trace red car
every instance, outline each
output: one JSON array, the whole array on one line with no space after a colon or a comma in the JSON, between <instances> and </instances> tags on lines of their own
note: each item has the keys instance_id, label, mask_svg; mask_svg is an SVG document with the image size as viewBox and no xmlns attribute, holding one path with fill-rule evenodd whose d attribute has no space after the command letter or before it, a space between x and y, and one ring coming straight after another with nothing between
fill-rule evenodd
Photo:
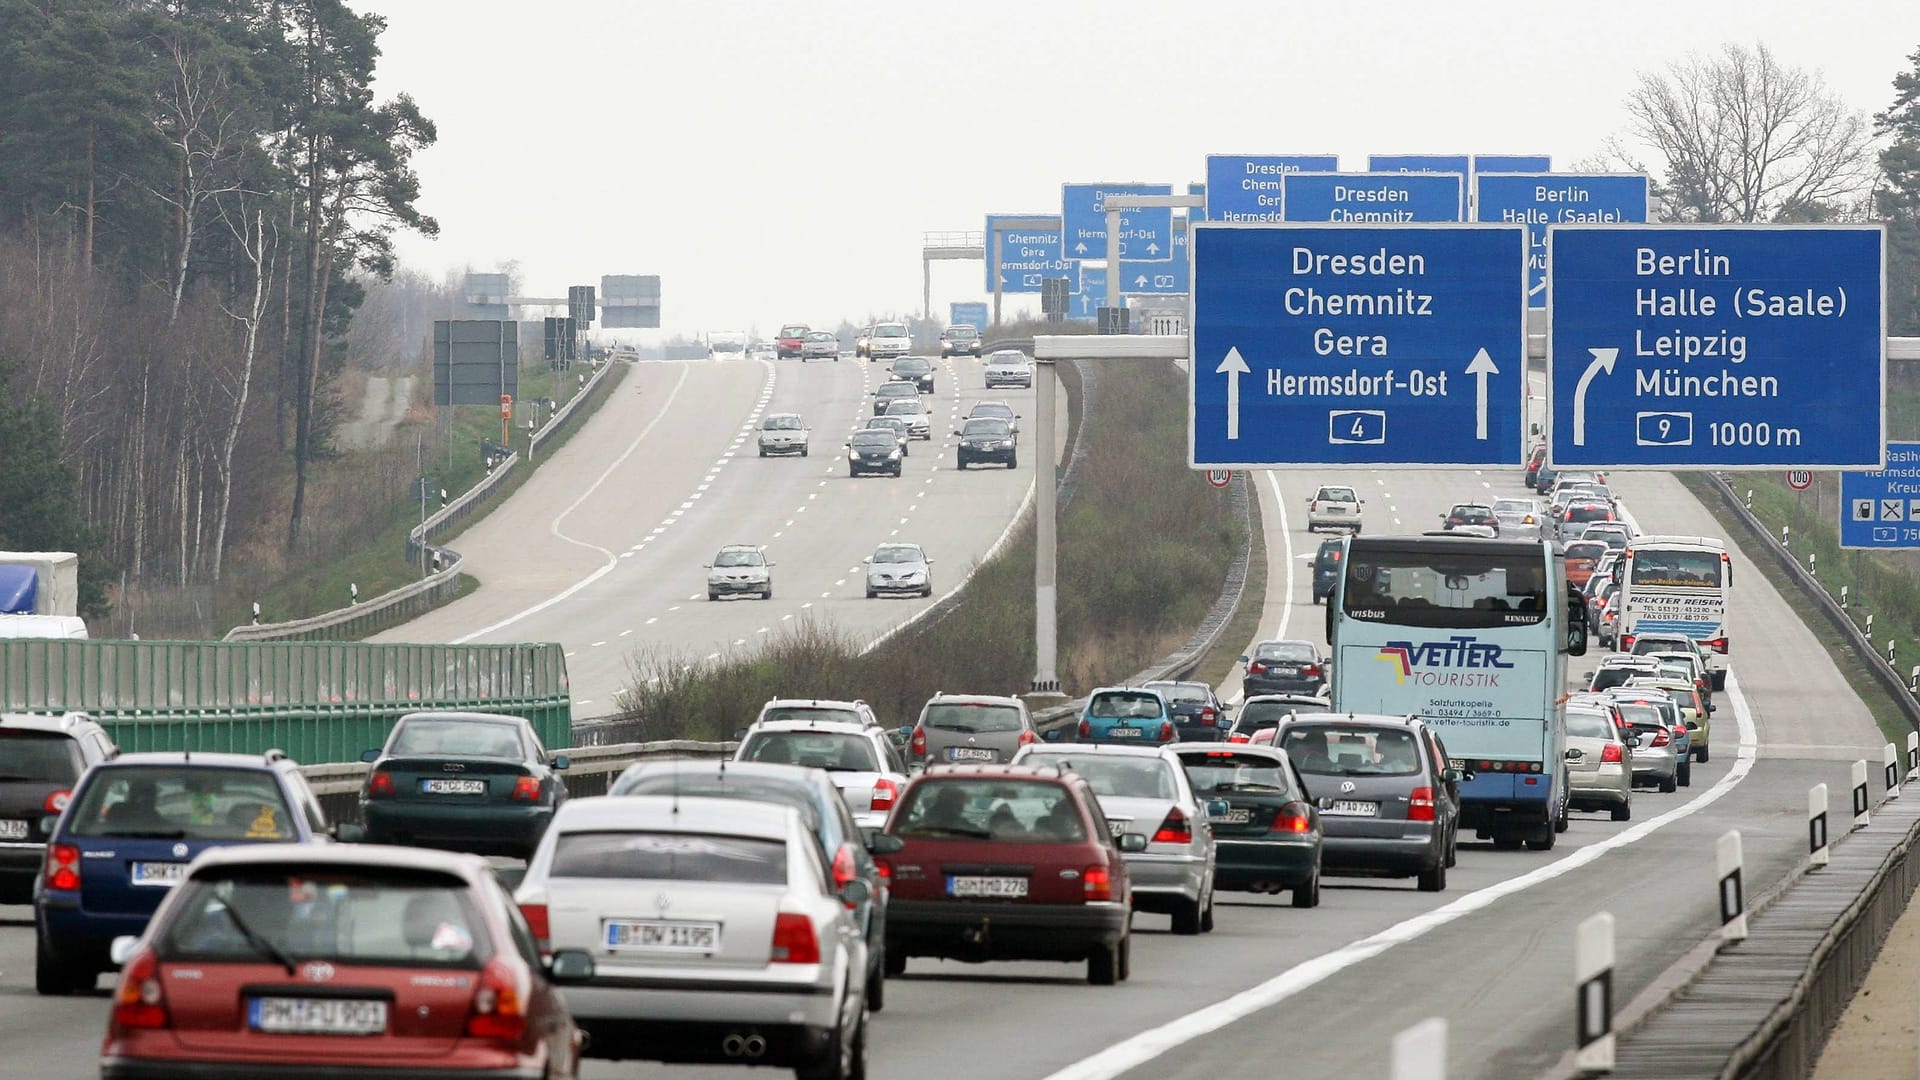
<instances>
[{"instance_id":1,"label":"red car","mask_svg":"<svg viewBox=\"0 0 1920 1080\"><path fill-rule=\"evenodd\" d=\"M886 829L904 845L878 862L891 881L885 953L889 976L903 974L909 956L932 956L970 962L1001 960L1086 961L1089 983L1108 986L1129 977L1131 886L1121 852L1144 850L1149 838L1138 833L1115 838L1088 782L1074 772L1050 765L934 766L910 781Z\"/></svg>"},{"instance_id":2,"label":"red car","mask_svg":"<svg viewBox=\"0 0 1920 1080\"><path fill-rule=\"evenodd\" d=\"M776 338L776 359L801 358L805 339L811 328L805 324L787 324L781 328Z\"/></svg>"},{"instance_id":3,"label":"red car","mask_svg":"<svg viewBox=\"0 0 1920 1080\"><path fill-rule=\"evenodd\" d=\"M159 908L142 937L116 939L112 957L123 966L101 1055L101 1076L118 1080L174 1080L181 1077L351 1077L385 1080L441 1074L502 1080L576 1076L583 1040L511 897L480 856L385 846L262 844L213 849L196 860Z\"/></svg>"}]
</instances>

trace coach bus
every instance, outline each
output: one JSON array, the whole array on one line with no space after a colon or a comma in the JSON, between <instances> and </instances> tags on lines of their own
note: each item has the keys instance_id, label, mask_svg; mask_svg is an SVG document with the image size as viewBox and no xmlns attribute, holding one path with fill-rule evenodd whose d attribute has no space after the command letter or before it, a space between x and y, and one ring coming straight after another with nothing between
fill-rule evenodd
<instances>
[{"instance_id":1,"label":"coach bus","mask_svg":"<svg viewBox=\"0 0 1920 1080\"><path fill-rule=\"evenodd\" d=\"M1645 535L1632 539L1615 566L1620 614L1617 632L1620 650L1631 652L1638 635L1655 633L1682 634L1694 639L1707 660L1713 689L1723 689L1729 664L1730 642L1726 623L1727 605L1732 583L1732 565L1722 539L1704 536Z\"/></svg>"}]
</instances>

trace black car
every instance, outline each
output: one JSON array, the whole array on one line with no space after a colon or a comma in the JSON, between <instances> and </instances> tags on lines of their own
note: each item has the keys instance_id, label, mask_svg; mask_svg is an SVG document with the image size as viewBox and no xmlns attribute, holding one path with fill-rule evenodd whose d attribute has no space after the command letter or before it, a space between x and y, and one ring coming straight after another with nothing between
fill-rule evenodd
<instances>
[{"instance_id":1,"label":"black car","mask_svg":"<svg viewBox=\"0 0 1920 1080\"><path fill-rule=\"evenodd\" d=\"M1174 747L1174 754L1179 758L1197 799L1225 801L1227 811L1210 814L1209 824L1216 841L1216 889L1273 894L1290 889L1294 908L1312 908L1319 904L1322 836L1321 815L1285 752L1270 747L1238 746L1230 748Z\"/></svg>"},{"instance_id":2,"label":"black car","mask_svg":"<svg viewBox=\"0 0 1920 1080\"><path fill-rule=\"evenodd\" d=\"M1327 680L1325 665L1314 643L1306 640L1272 640L1258 643L1252 654L1238 658L1247 667L1243 679L1243 694L1248 697L1260 694L1292 694L1319 695Z\"/></svg>"},{"instance_id":3,"label":"black car","mask_svg":"<svg viewBox=\"0 0 1920 1080\"><path fill-rule=\"evenodd\" d=\"M1492 528L1496 537L1499 532L1499 523L1490 506L1482 504L1456 504L1443 516L1444 529L1451 530L1461 526L1476 526Z\"/></svg>"},{"instance_id":4,"label":"black car","mask_svg":"<svg viewBox=\"0 0 1920 1080\"><path fill-rule=\"evenodd\" d=\"M996 463L1012 469L1017 467L1017 435L1009 421L992 418L970 419L955 433L958 437L957 462L958 468L964 470L973 464Z\"/></svg>"},{"instance_id":5,"label":"black car","mask_svg":"<svg viewBox=\"0 0 1920 1080\"><path fill-rule=\"evenodd\" d=\"M1447 870L1455 861L1459 817L1458 784L1463 774L1449 765L1443 744L1423 722L1415 718L1343 713L1293 718L1276 730L1273 742L1289 756L1321 816L1323 872L1336 875L1416 877L1420 891L1442 891L1446 888Z\"/></svg>"},{"instance_id":6,"label":"black car","mask_svg":"<svg viewBox=\"0 0 1920 1080\"><path fill-rule=\"evenodd\" d=\"M1316 604L1324 603L1329 599L1340 576L1342 553L1342 539L1330 538L1322 541L1313 561L1312 596Z\"/></svg>"},{"instance_id":7,"label":"black car","mask_svg":"<svg viewBox=\"0 0 1920 1080\"><path fill-rule=\"evenodd\" d=\"M917 398L918 392L913 383L906 381L891 381L876 385L872 395L872 414L876 416L885 415L891 402L911 398Z\"/></svg>"},{"instance_id":8,"label":"black car","mask_svg":"<svg viewBox=\"0 0 1920 1080\"><path fill-rule=\"evenodd\" d=\"M887 474L897 477L902 475L903 444L896 433L887 429L866 428L855 431L847 444L849 477L855 477L866 473Z\"/></svg>"},{"instance_id":9,"label":"black car","mask_svg":"<svg viewBox=\"0 0 1920 1080\"><path fill-rule=\"evenodd\" d=\"M522 717L464 712L423 712L404 715L396 724L382 749L363 752L362 759L372 764L359 801L368 841L530 858L568 791L560 774L570 764L565 754L549 757L529 722Z\"/></svg>"},{"instance_id":10,"label":"black car","mask_svg":"<svg viewBox=\"0 0 1920 1080\"><path fill-rule=\"evenodd\" d=\"M1228 735L1228 741L1233 743L1270 742L1272 737L1270 732L1291 716L1329 713L1333 709L1328 698L1310 695L1284 694L1264 694L1244 698Z\"/></svg>"},{"instance_id":11,"label":"black car","mask_svg":"<svg viewBox=\"0 0 1920 1080\"><path fill-rule=\"evenodd\" d=\"M1146 688L1159 691L1166 702L1174 720L1177 742L1219 742L1225 740L1228 723L1226 716L1228 708L1219 701L1208 684L1196 681L1157 680L1144 684Z\"/></svg>"},{"instance_id":12,"label":"black car","mask_svg":"<svg viewBox=\"0 0 1920 1080\"><path fill-rule=\"evenodd\" d=\"M62 813L81 775L95 763L113 758L119 752L102 727L84 713L71 712L56 716L14 715L0 716L0 904L30 904L34 884L43 867L47 834L42 827L45 819Z\"/></svg>"},{"instance_id":13,"label":"black car","mask_svg":"<svg viewBox=\"0 0 1920 1080\"><path fill-rule=\"evenodd\" d=\"M1538 467L1535 473L1534 488L1536 494L1543 496L1550 494L1558 481L1558 471L1543 462Z\"/></svg>"},{"instance_id":14,"label":"black car","mask_svg":"<svg viewBox=\"0 0 1920 1080\"><path fill-rule=\"evenodd\" d=\"M919 393L933 394L935 387L935 370L933 362L929 358L918 356L902 356L893 361L889 373L893 381L911 383Z\"/></svg>"}]
</instances>

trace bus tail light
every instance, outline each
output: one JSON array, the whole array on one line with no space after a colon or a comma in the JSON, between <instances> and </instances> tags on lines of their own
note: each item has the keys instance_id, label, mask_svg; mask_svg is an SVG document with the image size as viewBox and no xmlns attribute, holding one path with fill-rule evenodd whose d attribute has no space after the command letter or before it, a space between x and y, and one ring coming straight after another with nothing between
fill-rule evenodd
<instances>
[{"instance_id":1,"label":"bus tail light","mask_svg":"<svg viewBox=\"0 0 1920 1080\"><path fill-rule=\"evenodd\" d=\"M1699 644L1704 648L1708 648L1723 655L1728 654L1728 638L1724 637L1701 641Z\"/></svg>"}]
</instances>

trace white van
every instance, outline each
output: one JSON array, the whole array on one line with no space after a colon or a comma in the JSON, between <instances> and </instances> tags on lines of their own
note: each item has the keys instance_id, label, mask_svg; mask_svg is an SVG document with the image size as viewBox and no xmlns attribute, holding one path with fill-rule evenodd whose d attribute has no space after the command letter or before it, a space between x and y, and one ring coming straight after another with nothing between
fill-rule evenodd
<instances>
[{"instance_id":1,"label":"white van","mask_svg":"<svg viewBox=\"0 0 1920 1080\"><path fill-rule=\"evenodd\" d=\"M74 616L15 614L0 614L0 639L88 639L89 635L84 619Z\"/></svg>"}]
</instances>

